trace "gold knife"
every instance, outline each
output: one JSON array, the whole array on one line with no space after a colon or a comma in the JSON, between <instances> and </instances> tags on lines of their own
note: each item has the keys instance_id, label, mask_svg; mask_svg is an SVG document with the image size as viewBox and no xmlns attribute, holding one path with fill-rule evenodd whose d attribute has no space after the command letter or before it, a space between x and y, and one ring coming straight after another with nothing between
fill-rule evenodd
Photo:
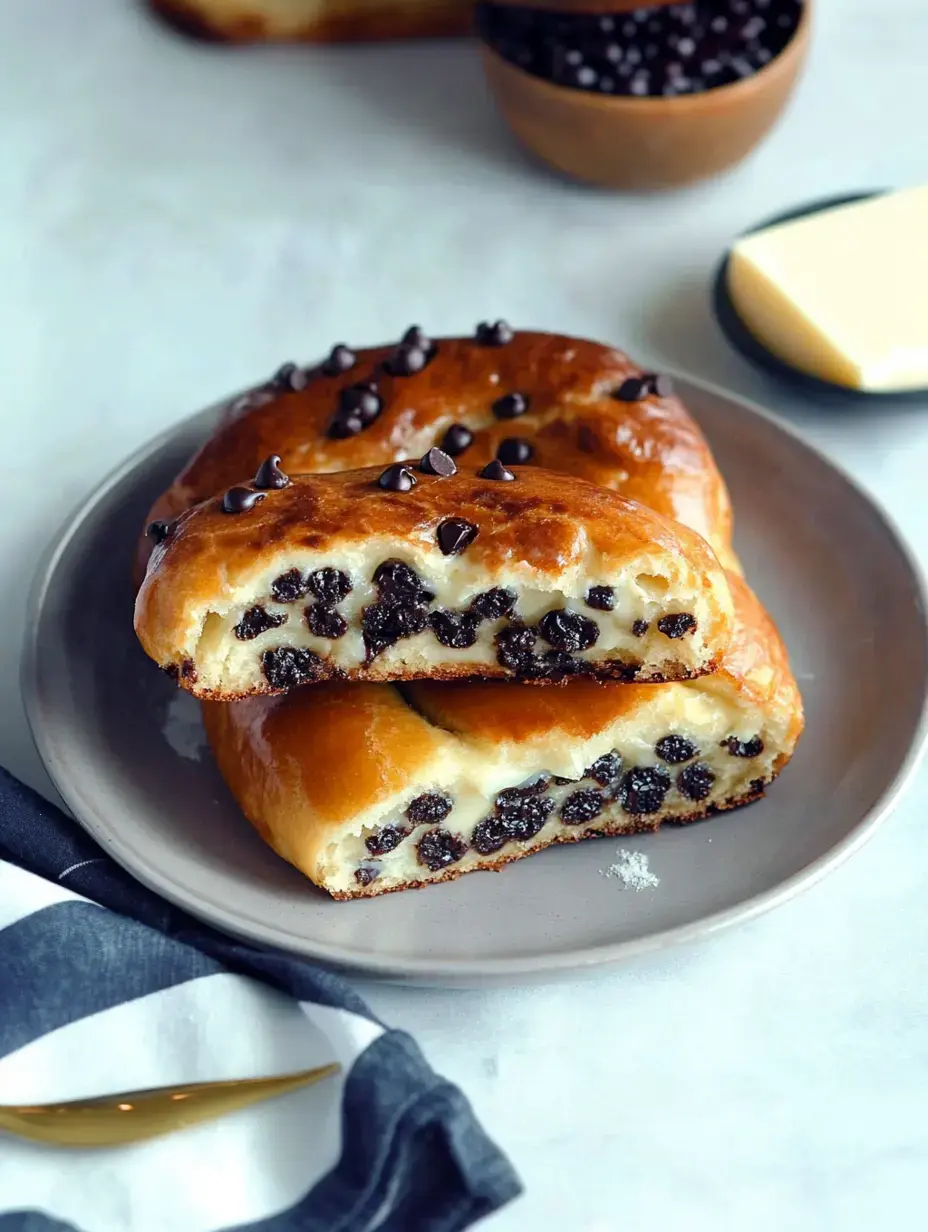
<instances>
[{"instance_id":1,"label":"gold knife","mask_svg":"<svg viewBox=\"0 0 928 1232\"><path fill-rule=\"evenodd\" d=\"M28 1140L58 1146L84 1148L113 1147L142 1141L220 1117L235 1110L314 1084L339 1072L341 1067L334 1063L321 1067L281 1076L195 1083L169 1087L147 1089L61 1103L30 1106L0 1106L0 1130Z\"/></svg>"}]
</instances>

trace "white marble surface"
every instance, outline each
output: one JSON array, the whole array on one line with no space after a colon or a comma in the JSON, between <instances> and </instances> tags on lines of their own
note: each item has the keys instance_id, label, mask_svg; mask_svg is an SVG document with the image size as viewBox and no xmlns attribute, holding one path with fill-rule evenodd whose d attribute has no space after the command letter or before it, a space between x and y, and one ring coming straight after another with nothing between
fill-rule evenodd
<instances>
[{"instance_id":1,"label":"white marble surface","mask_svg":"<svg viewBox=\"0 0 928 1232\"><path fill-rule=\"evenodd\" d=\"M39 551L82 494L137 444L190 410L291 358L311 358L337 337L377 342L417 319L434 333L464 331L485 315L618 341L640 357L692 371L758 397L801 426L884 500L926 559L928 418L921 407L838 410L793 401L749 371L718 335L707 310L707 279L721 249L737 229L790 203L850 189L928 181L925 75L928 9L923 0L822 0L811 68L787 118L754 160L719 182L665 198L621 198L566 185L528 163L510 143L485 95L471 45L227 53L183 43L149 23L129 0L3 0L0 9L0 416L4 449L0 557L5 624L0 651L0 762L47 791L18 701L17 664L26 588ZM727 936L583 983L470 993L363 987L380 1013L415 1032L435 1064L459 1082L525 1177L527 1196L488 1223L501 1232L592 1232L646 1228L661 1232L845 1232L921 1226L928 1179L928 827L928 771L924 771L890 823L849 865L803 899Z\"/></svg>"}]
</instances>

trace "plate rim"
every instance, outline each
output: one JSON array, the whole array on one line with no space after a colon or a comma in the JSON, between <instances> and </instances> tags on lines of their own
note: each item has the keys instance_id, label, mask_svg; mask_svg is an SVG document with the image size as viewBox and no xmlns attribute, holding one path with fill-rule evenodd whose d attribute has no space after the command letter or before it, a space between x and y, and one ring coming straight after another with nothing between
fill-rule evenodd
<instances>
[{"instance_id":1,"label":"plate rim","mask_svg":"<svg viewBox=\"0 0 928 1232\"><path fill-rule=\"evenodd\" d=\"M385 958L335 945L302 943L289 932L270 923L242 928L233 911L220 904L192 904L167 878L125 861L121 845L93 808L71 784L42 725L38 634L42 612L59 563L91 510L98 508L124 478L198 418L223 405L215 403L180 420L137 448L85 496L59 527L41 557L30 588L26 612L26 628L20 662L20 686L26 717L36 750L53 785L78 822L112 858L142 884L192 916L233 937L373 979L424 985L477 987L514 981L537 981L604 970L636 958L709 937L735 925L758 918L813 886L859 851L891 813L918 768L928 744L928 668L923 675L921 708L907 750L898 770L876 802L841 839L798 872L724 910L638 938L565 951L517 957L431 959L427 957ZM923 638L928 651L928 577L893 516L848 470L830 458L793 425L757 403L719 385L678 371L668 373L677 384L735 404L737 408L783 433L838 475L883 527L905 565L921 611Z\"/></svg>"}]
</instances>

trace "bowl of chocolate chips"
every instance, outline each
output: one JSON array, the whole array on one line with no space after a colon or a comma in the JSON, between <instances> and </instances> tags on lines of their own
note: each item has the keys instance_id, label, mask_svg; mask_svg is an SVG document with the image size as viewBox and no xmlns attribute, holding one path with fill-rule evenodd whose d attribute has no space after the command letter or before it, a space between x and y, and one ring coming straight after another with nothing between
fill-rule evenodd
<instances>
[{"instance_id":1,"label":"bowl of chocolate chips","mask_svg":"<svg viewBox=\"0 0 928 1232\"><path fill-rule=\"evenodd\" d=\"M507 4L479 3L476 17L488 81L510 129L537 157L572 178L615 189L648 190L676 187L714 175L738 163L757 145L778 118L794 88L809 42L812 0L690 0L686 3L657 2L643 8L623 0L531 0L508 0Z\"/></svg>"}]
</instances>

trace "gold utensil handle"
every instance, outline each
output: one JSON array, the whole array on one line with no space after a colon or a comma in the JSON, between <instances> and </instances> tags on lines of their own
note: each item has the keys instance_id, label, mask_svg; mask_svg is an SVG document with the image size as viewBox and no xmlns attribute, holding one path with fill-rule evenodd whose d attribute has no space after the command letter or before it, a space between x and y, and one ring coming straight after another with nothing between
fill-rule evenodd
<instances>
[{"instance_id":1,"label":"gold utensil handle","mask_svg":"<svg viewBox=\"0 0 928 1232\"><path fill-rule=\"evenodd\" d=\"M339 1072L341 1066L332 1064L283 1076L197 1083L127 1092L51 1105L23 1106L0 1106L0 1129L30 1141L59 1146L86 1148L118 1146L141 1141L207 1121L248 1106L316 1083Z\"/></svg>"}]
</instances>

